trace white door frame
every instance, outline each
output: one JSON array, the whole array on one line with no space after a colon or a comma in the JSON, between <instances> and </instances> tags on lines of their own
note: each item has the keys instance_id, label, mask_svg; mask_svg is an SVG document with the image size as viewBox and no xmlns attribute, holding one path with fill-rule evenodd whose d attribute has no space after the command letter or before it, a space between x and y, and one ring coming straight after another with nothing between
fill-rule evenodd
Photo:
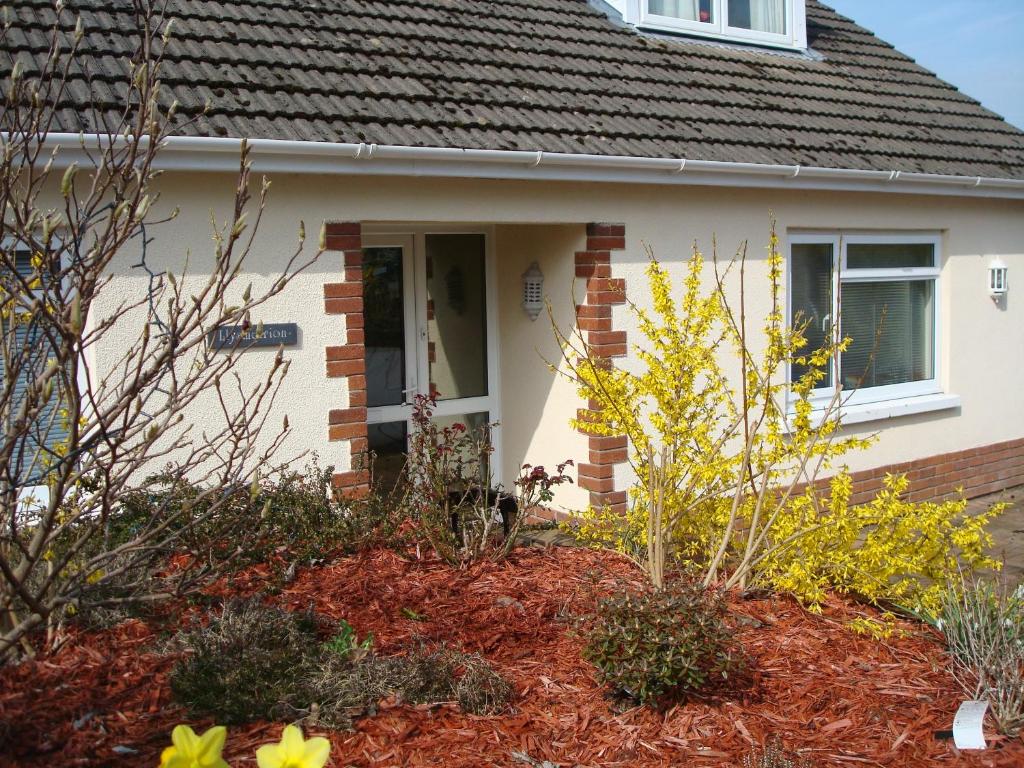
<instances>
[{"instance_id":1,"label":"white door frame","mask_svg":"<svg viewBox=\"0 0 1024 768\"><path fill-rule=\"evenodd\" d=\"M484 236L485 250L485 295L488 392L486 396L438 401L434 414L440 417L486 412L493 425L491 436L492 445L491 470L494 484L500 484L502 461L500 423L501 413L498 323L498 298L493 226L479 225L364 225L362 246L366 248L391 246L403 248L403 288L405 351L405 401L400 405L368 407L366 421L370 424L400 421L410 422L413 397L417 394L429 394L428 329L426 286L426 236L432 234L480 234Z\"/></svg>"}]
</instances>

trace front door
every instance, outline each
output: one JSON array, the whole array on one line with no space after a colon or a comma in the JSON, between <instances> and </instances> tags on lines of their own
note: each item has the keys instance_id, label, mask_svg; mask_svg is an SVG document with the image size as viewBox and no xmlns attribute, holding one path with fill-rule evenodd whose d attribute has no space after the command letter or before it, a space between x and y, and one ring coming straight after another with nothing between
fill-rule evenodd
<instances>
[{"instance_id":1,"label":"front door","mask_svg":"<svg viewBox=\"0 0 1024 768\"><path fill-rule=\"evenodd\" d=\"M497 377L493 273L488 236L484 231L423 231L388 234L364 235L363 277L369 450L376 455L374 470L377 480L386 484L394 482L404 461L414 396L434 394L437 400L435 419L442 424L461 422L472 428L496 421L499 417L495 383ZM492 458L495 483L499 481L499 439L497 433L491 435L496 448Z\"/></svg>"}]
</instances>

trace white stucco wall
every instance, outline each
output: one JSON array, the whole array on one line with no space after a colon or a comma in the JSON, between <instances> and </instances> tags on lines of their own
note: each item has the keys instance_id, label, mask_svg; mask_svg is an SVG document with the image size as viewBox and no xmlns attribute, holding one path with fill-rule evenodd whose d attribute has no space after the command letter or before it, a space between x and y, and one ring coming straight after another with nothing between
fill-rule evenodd
<instances>
[{"instance_id":1,"label":"white stucco wall","mask_svg":"<svg viewBox=\"0 0 1024 768\"><path fill-rule=\"evenodd\" d=\"M578 463L588 460L588 439L570 427L568 421L581 404L575 388L564 376L555 376L549 368L549 363L565 370L551 325L552 318L562 328L571 328L574 322L574 252L586 249L585 227L575 225L505 225L496 228L499 291L502 299L500 307L501 348L502 433L505 479L515 478L524 461L550 469L569 458ZM544 290L551 305L551 317L544 311L532 322L521 306L522 274L535 260L545 277ZM574 485L560 487L557 501L568 509L585 508L590 493ZM575 285L576 298L582 298L583 280Z\"/></svg>"},{"instance_id":2,"label":"white stucco wall","mask_svg":"<svg viewBox=\"0 0 1024 768\"><path fill-rule=\"evenodd\" d=\"M550 465L569 456L586 461L586 442L566 425L579 404L569 383L557 381L542 359L558 355L545 316L532 323L521 309L521 273L536 259L545 275L545 293L552 299L559 322L570 321L574 251L584 248L583 224L594 220L626 223L627 250L613 254L613 273L626 279L631 299L645 302L643 241L649 243L662 261L680 264L696 239L707 253L714 235L722 254L729 256L744 239L751 245L749 312L756 316L767 308L767 295L756 292L763 282L769 211L774 211L783 243L787 230L936 231L943 235L941 379L945 390L963 398L960 409L853 426L855 432L884 431L874 451L849 458L854 470L1024 437L1024 398L1019 396L1024 354L1024 202L946 197L605 184L539 183L477 180L277 175L247 274L256 291L266 284L294 248L299 220L304 218L311 243L322 221L493 224L497 258L504 474L509 481L521 461ZM258 313L263 322L298 322L301 344L284 351L293 364L277 412L287 413L293 429L283 451L318 450L322 463L347 468L347 444L326 442L328 411L348 404L343 380L325 378L324 347L344 343L344 321L323 313L323 284L341 279L341 254L329 253ZM177 222L152 229L151 260L169 267L191 252L192 269L201 274L211 252L209 211L225 216L235 181L224 174L168 173L161 183L163 209L182 208ZM988 261L998 254L1009 266L1010 293L1003 308L995 306L985 291ZM138 253L126 253L111 296L142 289L141 278L127 269ZM264 374L273 349L246 352L239 370L245 378ZM569 508L584 503L586 495L574 488L559 492L558 501ZM140 330L127 318L112 341L115 346ZM616 329L631 330L627 311L615 308Z\"/></svg>"}]
</instances>

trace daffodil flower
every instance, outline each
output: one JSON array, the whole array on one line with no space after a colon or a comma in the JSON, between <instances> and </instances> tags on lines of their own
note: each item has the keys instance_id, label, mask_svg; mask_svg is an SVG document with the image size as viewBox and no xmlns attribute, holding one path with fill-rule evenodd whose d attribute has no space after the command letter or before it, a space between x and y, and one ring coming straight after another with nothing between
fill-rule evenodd
<instances>
[{"instance_id":1,"label":"daffodil flower","mask_svg":"<svg viewBox=\"0 0 1024 768\"><path fill-rule=\"evenodd\" d=\"M160 768L231 768L221 756L226 737L226 728L222 726L214 726L198 737L188 725L177 725L171 735L173 746L167 747L161 755Z\"/></svg>"},{"instance_id":2,"label":"daffodil flower","mask_svg":"<svg viewBox=\"0 0 1024 768\"><path fill-rule=\"evenodd\" d=\"M264 745L258 749L256 755L259 768L323 768L329 757L330 745L327 739L320 737L304 739L301 729L293 725L287 725L283 731L281 741L277 744Z\"/></svg>"}]
</instances>

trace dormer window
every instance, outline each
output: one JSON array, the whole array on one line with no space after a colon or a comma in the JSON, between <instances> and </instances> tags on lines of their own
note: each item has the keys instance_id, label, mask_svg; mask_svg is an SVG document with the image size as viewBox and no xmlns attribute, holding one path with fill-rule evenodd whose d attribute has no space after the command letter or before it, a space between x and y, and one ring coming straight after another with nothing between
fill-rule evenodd
<instances>
[{"instance_id":1,"label":"dormer window","mask_svg":"<svg viewBox=\"0 0 1024 768\"><path fill-rule=\"evenodd\" d=\"M632 13L627 12L627 20L647 29L681 32L719 39L792 48L806 48L806 29L804 0L639 0L638 17L631 20Z\"/></svg>"}]
</instances>

